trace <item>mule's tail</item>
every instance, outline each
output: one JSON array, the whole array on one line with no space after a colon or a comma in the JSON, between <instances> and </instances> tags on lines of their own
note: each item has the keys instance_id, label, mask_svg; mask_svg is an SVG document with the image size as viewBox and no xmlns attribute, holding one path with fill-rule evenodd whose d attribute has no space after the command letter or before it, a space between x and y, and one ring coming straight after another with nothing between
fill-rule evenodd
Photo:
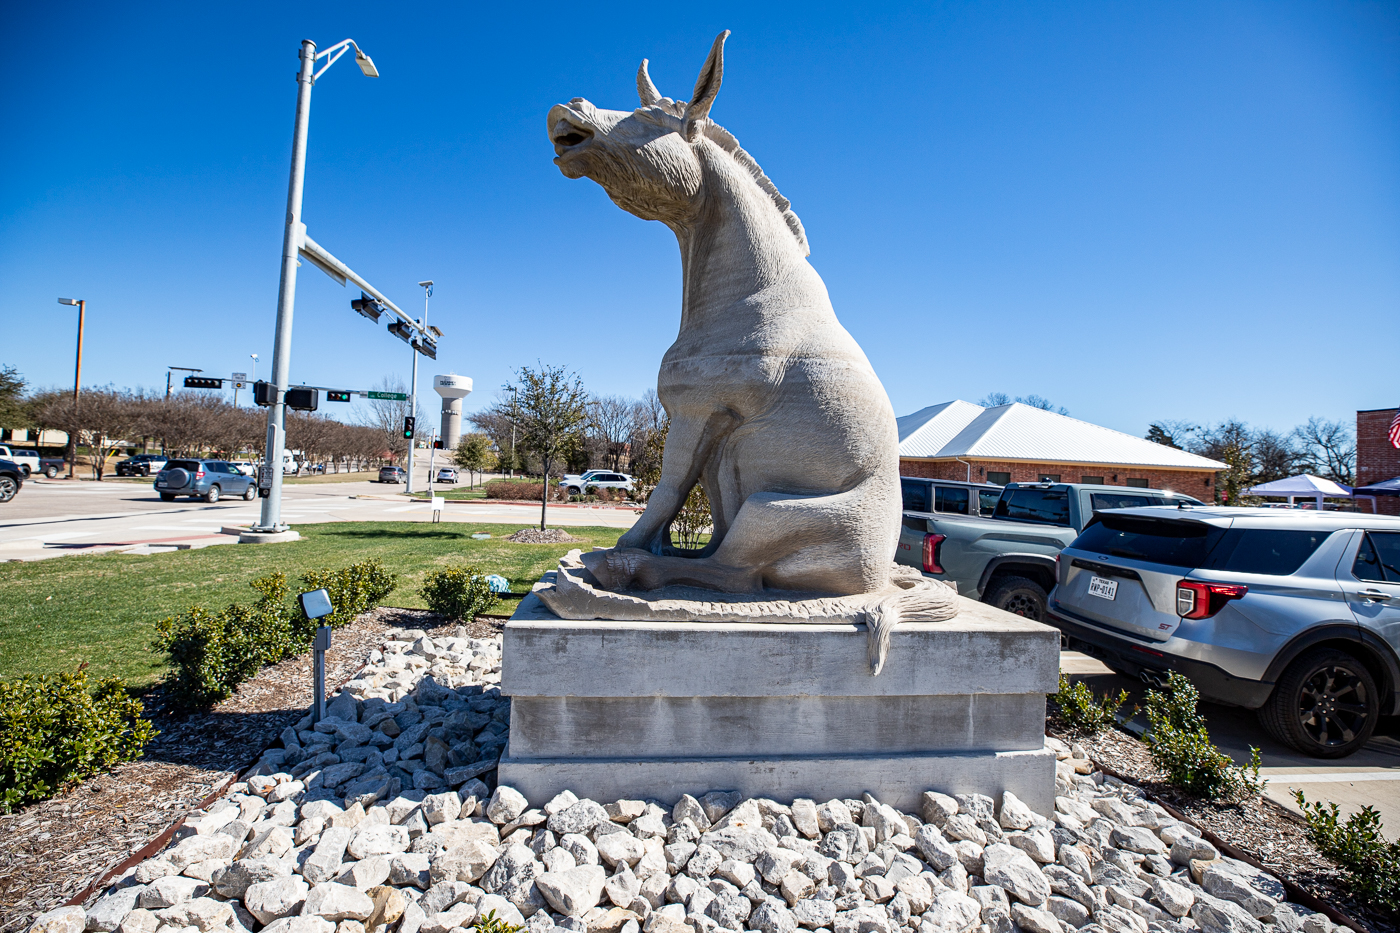
<instances>
[{"instance_id":1,"label":"mule's tail","mask_svg":"<svg viewBox=\"0 0 1400 933\"><path fill-rule=\"evenodd\" d=\"M945 584L920 578L916 581L908 581L908 587L881 599L866 610L865 617L868 632L867 653L872 677L880 673L888 655L893 628L902 620L917 621L944 621L952 618L957 614L956 593ZM905 584L896 580L897 585Z\"/></svg>"},{"instance_id":2,"label":"mule's tail","mask_svg":"<svg viewBox=\"0 0 1400 933\"><path fill-rule=\"evenodd\" d=\"M881 672L889 650L892 631L901 618L900 604L904 597L902 593L881 599L866 611L866 622L868 633L867 649L868 661L872 676L876 676Z\"/></svg>"}]
</instances>

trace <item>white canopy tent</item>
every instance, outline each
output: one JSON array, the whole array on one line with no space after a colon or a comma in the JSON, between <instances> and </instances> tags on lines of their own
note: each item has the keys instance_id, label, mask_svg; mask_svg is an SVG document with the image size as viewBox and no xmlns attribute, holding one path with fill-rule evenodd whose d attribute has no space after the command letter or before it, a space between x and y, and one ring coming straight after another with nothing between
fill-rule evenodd
<instances>
[{"instance_id":1,"label":"white canopy tent","mask_svg":"<svg viewBox=\"0 0 1400 933\"><path fill-rule=\"evenodd\" d=\"M1324 498L1352 498L1352 488L1311 474L1300 475L1254 486L1245 491L1246 495L1270 497L1286 497L1291 508L1297 498L1315 499L1317 509L1321 511L1324 507Z\"/></svg>"}]
</instances>

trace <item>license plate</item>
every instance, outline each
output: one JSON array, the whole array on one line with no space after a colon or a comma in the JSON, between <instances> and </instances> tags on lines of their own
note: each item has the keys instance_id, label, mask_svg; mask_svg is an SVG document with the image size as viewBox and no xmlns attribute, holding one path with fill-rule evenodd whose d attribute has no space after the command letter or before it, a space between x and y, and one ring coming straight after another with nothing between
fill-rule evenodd
<instances>
[{"instance_id":1,"label":"license plate","mask_svg":"<svg viewBox=\"0 0 1400 933\"><path fill-rule=\"evenodd\" d=\"M159 487L163 487L168 486L168 482L164 481L161 481L156 484Z\"/></svg>"},{"instance_id":2,"label":"license plate","mask_svg":"<svg viewBox=\"0 0 1400 933\"><path fill-rule=\"evenodd\" d=\"M1110 600L1115 600L1118 582L1094 576L1089 581L1088 594Z\"/></svg>"}]
</instances>

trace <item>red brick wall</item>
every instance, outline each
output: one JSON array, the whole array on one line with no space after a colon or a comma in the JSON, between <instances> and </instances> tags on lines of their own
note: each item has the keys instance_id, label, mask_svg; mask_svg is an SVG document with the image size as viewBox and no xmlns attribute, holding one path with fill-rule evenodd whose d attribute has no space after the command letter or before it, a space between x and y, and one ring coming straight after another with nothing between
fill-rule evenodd
<instances>
[{"instance_id":1,"label":"red brick wall","mask_svg":"<svg viewBox=\"0 0 1400 933\"><path fill-rule=\"evenodd\" d=\"M1214 471L1160 470L1093 464L1063 464L1000 462L974 459L970 461L972 482L987 482L986 473L991 472L1009 472L1011 482L1036 482L1042 474L1059 474L1061 482L1078 483L1084 475L1102 476L1106 485L1128 486L1127 479L1146 479L1149 488L1168 489L1188 495L1208 503L1214 501ZM900 459L900 475L959 480L968 480L968 467L961 462Z\"/></svg>"},{"instance_id":2,"label":"red brick wall","mask_svg":"<svg viewBox=\"0 0 1400 933\"><path fill-rule=\"evenodd\" d=\"M1388 437L1389 426L1397 411L1393 409L1357 411L1357 485L1366 485L1400 476L1400 450L1392 446ZM1376 505L1381 514L1400 515L1400 497L1377 497ZM1368 504L1365 500L1358 500L1358 509L1369 511Z\"/></svg>"}]
</instances>

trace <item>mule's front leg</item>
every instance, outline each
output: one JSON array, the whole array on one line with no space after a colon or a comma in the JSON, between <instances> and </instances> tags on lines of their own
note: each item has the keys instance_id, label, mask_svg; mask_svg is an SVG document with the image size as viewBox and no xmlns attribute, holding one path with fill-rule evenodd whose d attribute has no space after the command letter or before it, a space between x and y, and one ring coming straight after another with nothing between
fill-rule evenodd
<instances>
[{"instance_id":1,"label":"mule's front leg","mask_svg":"<svg viewBox=\"0 0 1400 933\"><path fill-rule=\"evenodd\" d=\"M738 424L738 416L730 410L712 412L707 418L679 417L672 420L668 430L660 480L648 499L647 507L634 526L617 541L617 549L636 548L662 555L666 542L666 529L679 512L719 441Z\"/></svg>"}]
</instances>

